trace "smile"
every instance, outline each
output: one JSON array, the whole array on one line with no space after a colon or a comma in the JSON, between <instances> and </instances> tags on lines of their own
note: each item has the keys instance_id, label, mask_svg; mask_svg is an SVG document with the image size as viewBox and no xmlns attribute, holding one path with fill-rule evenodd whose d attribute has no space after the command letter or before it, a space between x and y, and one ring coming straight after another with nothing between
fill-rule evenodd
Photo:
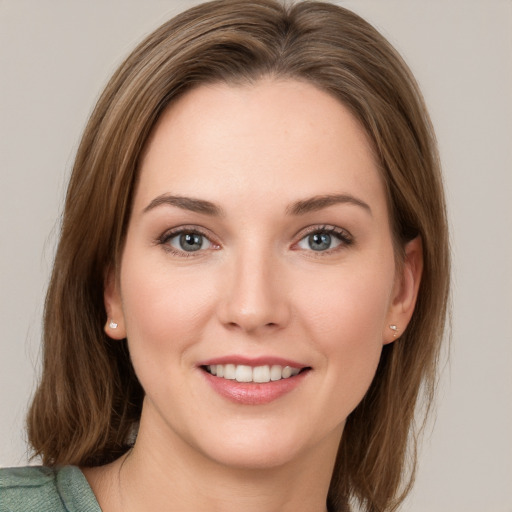
<instances>
[{"instance_id":1,"label":"smile","mask_svg":"<svg viewBox=\"0 0 512 512\"><path fill-rule=\"evenodd\" d=\"M264 365L252 367L253 366L238 364L215 364L202 367L210 374L217 377L229 380L234 380L241 383L267 383L273 381L277 381L295 376L299 374L302 369L290 366L274 365Z\"/></svg>"},{"instance_id":2,"label":"smile","mask_svg":"<svg viewBox=\"0 0 512 512\"><path fill-rule=\"evenodd\" d=\"M261 405L268 404L287 395L296 389L301 387L303 382L314 368L303 363L270 355L249 358L242 355L223 356L203 361L198 366L208 385L220 396L239 405Z\"/></svg>"}]
</instances>

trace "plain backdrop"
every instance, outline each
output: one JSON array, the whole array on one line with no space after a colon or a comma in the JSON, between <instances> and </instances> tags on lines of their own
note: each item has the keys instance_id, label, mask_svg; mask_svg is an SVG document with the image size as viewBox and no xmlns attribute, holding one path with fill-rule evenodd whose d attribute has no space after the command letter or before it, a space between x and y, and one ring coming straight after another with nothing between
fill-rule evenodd
<instances>
[{"instance_id":1,"label":"plain backdrop","mask_svg":"<svg viewBox=\"0 0 512 512\"><path fill-rule=\"evenodd\" d=\"M404 55L421 84L437 131L443 163L449 207L454 263L453 290L453 335L451 361L443 372L436 419L427 433L421 454L417 486L402 510L417 512L512 512L512 78L512 0L355 0L342 2L376 25ZM23 427L27 404L34 389L39 365L42 306L55 246L66 183L82 129L98 95L113 70L141 38L177 12L197 2L166 0L0 0L0 466L26 464L28 455Z\"/></svg>"}]
</instances>

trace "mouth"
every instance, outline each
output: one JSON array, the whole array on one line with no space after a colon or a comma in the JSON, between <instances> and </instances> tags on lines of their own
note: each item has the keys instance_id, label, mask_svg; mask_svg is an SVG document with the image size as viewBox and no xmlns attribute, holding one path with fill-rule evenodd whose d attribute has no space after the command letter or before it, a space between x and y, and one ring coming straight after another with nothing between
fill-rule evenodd
<instances>
[{"instance_id":1,"label":"mouth","mask_svg":"<svg viewBox=\"0 0 512 512\"><path fill-rule=\"evenodd\" d=\"M286 365L277 365L279 364L253 366L241 364L213 364L201 366L203 370L211 375L221 379L236 381L240 383L256 383L260 384L279 381L292 378L312 368L303 366L303 368Z\"/></svg>"},{"instance_id":2,"label":"mouth","mask_svg":"<svg viewBox=\"0 0 512 512\"><path fill-rule=\"evenodd\" d=\"M313 368L297 361L269 355L265 356L248 358L242 355L233 355L202 361L198 366L206 381L217 394L226 399L239 405L265 405L282 398L301 387Z\"/></svg>"}]
</instances>

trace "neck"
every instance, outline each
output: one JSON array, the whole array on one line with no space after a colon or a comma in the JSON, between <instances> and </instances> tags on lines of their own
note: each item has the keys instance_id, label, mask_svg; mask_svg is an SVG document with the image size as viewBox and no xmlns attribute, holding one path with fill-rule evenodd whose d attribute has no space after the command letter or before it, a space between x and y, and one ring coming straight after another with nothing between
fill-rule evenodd
<instances>
[{"instance_id":1,"label":"neck","mask_svg":"<svg viewBox=\"0 0 512 512\"><path fill-rule=\"evenodd\" d=\"M211 512L231 512L238 509L247 512L326 512L326 499L341 432L334 432L330 438L322 441L293 459L276 465L261 465L261 467L228 466L205 456L180 438L150 427L145 423L143 414L138 437L133 450L106 468L102 474L86 473L104 512L161 511L195 512L202 509Z\"/></svg>"}]
</instances>

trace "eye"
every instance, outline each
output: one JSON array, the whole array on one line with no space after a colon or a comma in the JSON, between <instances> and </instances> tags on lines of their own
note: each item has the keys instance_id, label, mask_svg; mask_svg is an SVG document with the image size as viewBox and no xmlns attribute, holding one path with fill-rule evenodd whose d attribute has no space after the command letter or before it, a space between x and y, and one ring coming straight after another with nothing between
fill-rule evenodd
<instances>
[{"instance_id":1,"label":"eye","mask_svg":"<svg viewBox=\"0 0 512 512\"><path fill-rule=\"evenodd\" d=\"M297 247L303 250L311 250L317 252L324 252L336 249L342 245L349 245L352 243L352 239L346 231L333 227L326 227L322 228L318 228L306 235L298 242Z\"/></svg>"},{"instance_id":2,"label":"eye","mask_svg":"<svg viewBox=\"0 0 512 512\"><path fill-rule=\"evenodd\" d=\"M170 251L176 253L176 254L189 253L210 249L214 247L214 244L203 234L197 231L188 229L186 230L175 231L167 234L161 239L161 243L165 245Z\"/></svg>"},{"instance_id":3,"label":"eye","mask_svg":"<svg viewBox=\"0 0 512 512\"><path fill-rule=\"evenodd\" d=\"M315 232L305 237L298 243L298 247L302 249L317 251L324 251L335 248L341 244L342 241L328 233L322 232Z\"/></svg>"}]
</instances>

